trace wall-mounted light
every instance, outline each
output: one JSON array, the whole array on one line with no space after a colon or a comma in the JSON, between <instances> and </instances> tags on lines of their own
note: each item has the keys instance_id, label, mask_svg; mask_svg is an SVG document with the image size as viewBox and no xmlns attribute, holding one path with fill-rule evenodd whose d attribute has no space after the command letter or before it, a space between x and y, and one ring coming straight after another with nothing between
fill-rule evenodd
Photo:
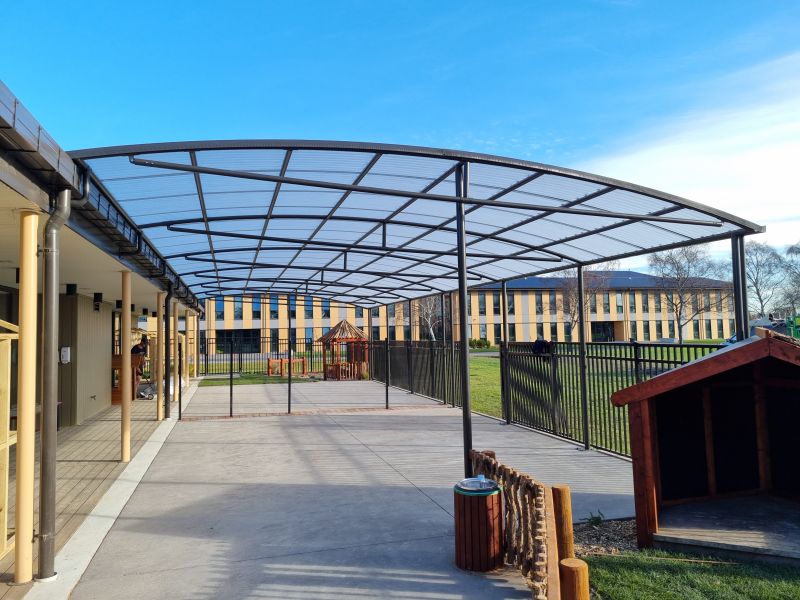
<instances>
[{"instance_id":1,"label":"wall-mounted light","mask_svg":"<svg viewBox=\"0 0 800 600\"><path fill-rule=\"evenodd\" d=\"M72 283L68 283L67 285L66 283L66 295L69 296L73 296L77 294L77 284Z\"/></svg>"},{"instance_id":2,"label":"wall-mounted light","mask_svg":"<svg viewBox=\"0 0 800 600\"><path fill-rule=\"evenodd\" d=\"M93 306L95 311L99 311L101 305L103 301L103 294L101 293L95 292L93 295Z\"/></svg>"},{"instance_id":3,"label":"wall-mounted light","mask_svg":"<svg viewBox=\"0 0 800 600\"><path fill-rule=\"evenodd\" d=\"M123 300L120 299L116 300L115 305L116 310L121 310L122 308L122 301Z\"/></svg>"},{"instance_id":4,"label":"wall-mounted light","mask_svg":"<svg viewBox=\"0 0 800 600\"><path fill-rule=\"evenodd\" d=\"M149 313L149 312L148 308L143 308L142 311L142 316L147 317Z\"/></svg>"}]
</instances>

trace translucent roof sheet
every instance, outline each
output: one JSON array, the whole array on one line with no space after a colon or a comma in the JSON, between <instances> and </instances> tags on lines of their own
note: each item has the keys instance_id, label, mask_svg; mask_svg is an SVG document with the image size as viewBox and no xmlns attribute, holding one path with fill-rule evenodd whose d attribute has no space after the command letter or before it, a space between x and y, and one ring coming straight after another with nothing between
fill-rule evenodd
<instances>
[{"instance_id":1,"label":"translucent roof sheet","mask_svg":"<svg viewBox=\"0 0 800 600\"><path fill-rule=\"evenodd\" d=\"M413 147L339 142L271 140L170 143L72 151L71 157L82 160L200 298L224 294L283 293L314 294L368 307L457 289L457 203L465 204L468 284L475 286L675 247L763 231L762 227L716 209L680 197L609 178L531 162L473 153ZM468 174L466 198L457 198L454 172L463 164Z\"/></svg>"}]
</instances>

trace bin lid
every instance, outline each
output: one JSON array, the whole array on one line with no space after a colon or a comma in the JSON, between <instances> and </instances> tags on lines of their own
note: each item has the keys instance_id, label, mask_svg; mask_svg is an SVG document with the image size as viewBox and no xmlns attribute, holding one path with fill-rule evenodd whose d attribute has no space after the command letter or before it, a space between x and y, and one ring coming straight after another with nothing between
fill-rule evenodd
<instances>
[{"instance_id":1,"label":"bin lid","mask_svg":"<svg viewBox=\"0 0 800 600\"><path fill-rule=\"evenodd\" d=\"M499 492L501 486L493 480L487 479L482 474L476 477L463 479L453 487L456 493L468 495L491 495Z\"/></svg>"}]
</instances>

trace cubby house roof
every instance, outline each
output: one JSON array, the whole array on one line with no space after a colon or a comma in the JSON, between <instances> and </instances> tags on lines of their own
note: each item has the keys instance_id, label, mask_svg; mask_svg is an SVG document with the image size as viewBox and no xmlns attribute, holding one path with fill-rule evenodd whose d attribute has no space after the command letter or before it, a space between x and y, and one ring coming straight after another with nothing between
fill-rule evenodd
<instances>
[{"instance_id":1,"label":"cubby house roof","mask_svg":"<svg viewBox=\"0 0 800 600\"><path fill-rule=\"evenodd\" d=\"M635 402L640 402L667 392L687 386L731 370L771 357L800 367L800 343L785 336L773 335L763 330L757 330L759 335L727 347L645 381L615 392L611 396L612 403L616 406L622 406Z\"/></svg>"},{"instance_id":2,"label":"cubby house roof","mask_svg":"<svg viewBox=\"0 0 800 600\"><path fill-rule=\"evenodd\" d=\"M332 342L357 341L366 341L367 337L362 330L343 319L333 327L316 341L325 343Z\"/></svg>"}]
</instances>

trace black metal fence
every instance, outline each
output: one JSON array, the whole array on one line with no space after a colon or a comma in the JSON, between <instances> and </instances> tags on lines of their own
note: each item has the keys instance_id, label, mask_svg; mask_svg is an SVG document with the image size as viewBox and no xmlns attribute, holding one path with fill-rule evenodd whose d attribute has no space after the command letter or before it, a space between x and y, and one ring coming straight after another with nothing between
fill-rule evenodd
<instances>
[{"instance_id":1,"label":"black metal fence","mask_svg":"<svg viewBox=\"0 0 800 600\"><path fill-rule=\"evenodd\" d=\"M587 396L584 404L581 392L579 343L538 344L521 342L502 345L497 369L484 371L497 379L496 385L500 388L500 401L479 399L485 411L509 421L622 455L630 455L627 408L615 408L609 400L612 393L718 350L719 345L689 344L587 343ZM461 406L461 388L459 372L459 347L451 343L391 341L388 346L390 355L390 384L455 406ZM385 383L386 367L386 341L370 343L370 374L372 379ZM473 383L472 396L474 409L479 401ZM583 424L587 414L588 428Z\"/></svg>"},{"instance_id":2,"label":"black metal fence","mask_svg":"<svg viewBox=\"0 0 800 600\"><path fill-rule=\"evenodd\" d=\"M213 338L205 340L201 339L199 374L204 375L220 375L229 373L232 367L233 372L244 374L280 374L282 360L284 372L287 368L286 359L288 359L290 345L294 360L303 359L306 373L322 374L325 362L331 360L331 348L324 348L323 344L310 338L296 340L263 338L257 344L250 341L226 340L221 342ZM296 362L293 369L295 376L301 373Z\"/></svg>"}]
</instances>

